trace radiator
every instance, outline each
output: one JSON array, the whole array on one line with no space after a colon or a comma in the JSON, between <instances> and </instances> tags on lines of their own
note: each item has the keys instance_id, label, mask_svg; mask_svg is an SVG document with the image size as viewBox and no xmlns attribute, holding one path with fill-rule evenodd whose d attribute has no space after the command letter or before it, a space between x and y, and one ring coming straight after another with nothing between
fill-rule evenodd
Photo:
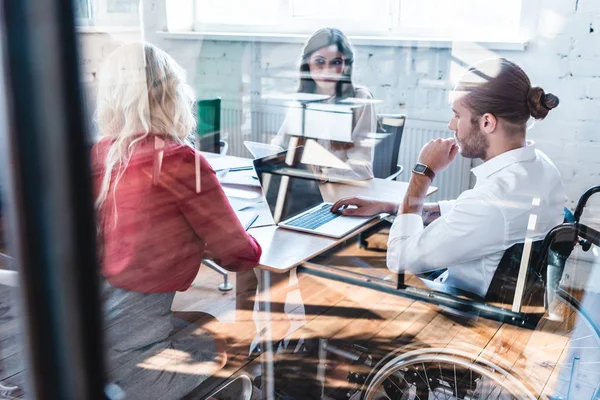
<instances>
[{"instance_id":1,"label":"radiator","mask_svg":"<svg viewBox=\"0 0 600 400\"><path fill-rule=\"evenodd\" d=\"M221 112L221 132L222 138L228 142L229 146L228 154L241 157L252 157L243 144L244 141L251 141L263 143L268 143L275 137L283 123L285 116L285 109L281 107L266 107L258 105L249 106L247 105L242 109L239 104L223 104Z\"/></svg>"},{"instance_id":2,"label":"radiator","mask_svg":"<svg viewBox=\"0 0 600 400\"><path fill-rule=\"evenodd\" d=\"M277 133L283 122L285 115L285 109L278 107L266 107L256 106L241 108L239 104L229 105L225 103L221 113L221 128L222 136L229 144L229 154L235 156L252 157L243 144L247 140L265 143L269 143ZM399 180L408 180L410 176L410 170L417 160L421 147L430 140L440 137L450 137L451 133L447 128L447 124L439 122L419 120L412 120L408 117L404 131L399 156L399 164L404 166L405 172L398 177ZM463 191L469 188L471 161L458 156L453 164L436 178L435 185L440 189L427 199L431 201L454 199Z\"/></svg>"},{"instance_id":3,"label":"radiator","mask_svg":"<svg viewBox=\"0 0 600 400\"><path fill-rule=\"evenodd\" d=\"M452 136L452 132L448 130L447 123L421 120L413 120L407 118L401 145L398 162L405 167L405 172L398 177L398 180L408 180L411 169L417 161L419 153L424 144L432 140L440 137L445 138ZM437 192L429 197L428 201L448 200L454 199L464 191L470 187L470 176L471 160L458 156L448 169L439 174L436 178L434 184L438 188Z\"/></svg>"}]
</instances>

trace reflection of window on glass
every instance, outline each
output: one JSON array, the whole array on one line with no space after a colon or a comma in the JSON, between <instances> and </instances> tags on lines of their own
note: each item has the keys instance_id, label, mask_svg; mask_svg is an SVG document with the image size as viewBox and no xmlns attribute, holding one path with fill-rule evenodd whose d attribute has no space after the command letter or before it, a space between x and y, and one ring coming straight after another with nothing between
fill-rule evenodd
<instances>
[{"instance_id":1,"label":"reflection of window on glass","mask_svg":"<svg viewBox=\"0 0 600 400\"><path fill-rule=\"evenodd\" d=\"M74 0L75 14L79 24L84 25L109 26L140 26L139 5L140 0Z\"/></svg>"},{"instance_id":2,"label":"reflection of window on glass","mask_svg":"<svg viewBox=\"0 0 600 400\"><path fill-rule=\"evenodd\" d=\"M90 0L75 0L74 3L75 15L77 19L87 19L91 18L91 7Z\"/></svg>"},{"instance_id":3,"label":"reflection of window on glass","mask_svg":"<svg viewBox=\"0 0 600 400\"><path fill-rule=\"evenodd\" d=\"M106 0L106 11L109 13L137 13L138 9L138 0Z\"/></svg>"}]
</instances>

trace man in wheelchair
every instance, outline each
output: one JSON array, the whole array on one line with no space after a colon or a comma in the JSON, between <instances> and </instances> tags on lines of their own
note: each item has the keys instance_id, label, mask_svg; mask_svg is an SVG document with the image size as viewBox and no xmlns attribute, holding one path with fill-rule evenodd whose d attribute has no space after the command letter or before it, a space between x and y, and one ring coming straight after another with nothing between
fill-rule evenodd
<instances>
[{"instance_id":1,"label":"man in wheelchair","mask_svg":"<svg viewBox=\"0 0 600 400\"><path fill-rule=\"evenodd\" d=\"M516 64L506 59L501 58L484 61L468 69L455 88L452 98L453 115L448 128L454 132L454 138L433 140L425 145L413 170L406 196L401 204L386 203L374 199L355 197L342 199L332 206L332 211L361 216L388 213L397 215L390 231L388 244L387 265L390 270L396 272L407 270L445 284L485 298L495 272L506 250L529 239L534 242L542 240L551 229L563 221L566 196L559 173L550 159L526 139L527 122L532 118L542 120L559 103L558 98L538 87L533 87L526 73ZM424 202L427 191L435 176L445 170L459 152L464 157L483 160L483 164L471 169L477 180L475 187L462 193L456 200L429 204Z\"/></svg>"}]
</instances>

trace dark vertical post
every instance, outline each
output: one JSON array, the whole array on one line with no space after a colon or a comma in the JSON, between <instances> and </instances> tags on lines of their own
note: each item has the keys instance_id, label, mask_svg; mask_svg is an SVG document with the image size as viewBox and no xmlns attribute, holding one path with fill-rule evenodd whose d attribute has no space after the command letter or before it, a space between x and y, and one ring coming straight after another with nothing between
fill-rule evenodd
<instances>
[{"instance_id":1,"label":"dark vertical post","mask_svg":"<svg viewBox=\"0 0 600 400\"><path fill-rule=\"evenodd\" d=\"M78 400L103 398L104 378L98 275L95 244L94 214L86 132L82 109L72 0L6 0L0 9L0 28L2 32L2 56L0 82L5 103L0 104L1 121L2 159L9 170L9 197L13 215L13 250L20 279L21 306L28 367L28 398Z\"/></svg>"}]
</instances>

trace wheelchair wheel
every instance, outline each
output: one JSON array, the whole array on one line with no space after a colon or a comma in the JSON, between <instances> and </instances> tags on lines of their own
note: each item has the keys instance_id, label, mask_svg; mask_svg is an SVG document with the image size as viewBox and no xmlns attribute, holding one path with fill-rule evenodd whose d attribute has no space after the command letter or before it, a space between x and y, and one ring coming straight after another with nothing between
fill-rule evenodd
<instances>
[{"instance_id":1,"label":"wheelchair wheel","mask_svg":"<svg viewBox=\"0 0 600 400\"><path fill-rule=\"evenodd\" d=\"M424 400L435 399L458 400L491 399L500 400L511 399L532 399L536 398L526 386L508 372L499 366L477 356L458 350L443 348L430 348L411 351L395 357L390 360L368 379L361 397L362 400Z\"/></svg>"}]
</instances>

